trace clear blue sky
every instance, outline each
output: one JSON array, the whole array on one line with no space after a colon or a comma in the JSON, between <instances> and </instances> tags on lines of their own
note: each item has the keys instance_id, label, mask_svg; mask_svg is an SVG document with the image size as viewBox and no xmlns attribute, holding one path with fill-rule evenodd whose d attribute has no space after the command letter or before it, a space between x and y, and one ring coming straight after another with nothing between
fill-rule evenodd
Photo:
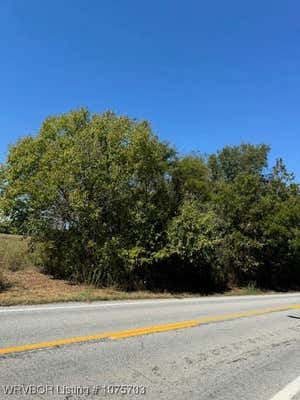
<instances>
[{"instance_id":1,"label":"clear blue sky","mask_svg":"<svg viewBox=\"0 0 300 400\"><path fill-rule=\"evenodd\" d=\"M175 143L181 152L197 149L205 153L213 152L227 144L237 144L241 142L267 143L272 146L271 160L282 155L290 169L300 178L299 152L300 141L300 2L296 0L259 0L177 1L153 0L149 1L121 0L45 0L1 0L0 5L0 48L1 52L0 73L1 90L0 101L0 160L4 159L8 145L24 134L36 133L43 119L50 114L60 113L85 105L93 112L109 109L140 119L150 119L154 131L163 139Z\"/></svg>"}]
</instances>

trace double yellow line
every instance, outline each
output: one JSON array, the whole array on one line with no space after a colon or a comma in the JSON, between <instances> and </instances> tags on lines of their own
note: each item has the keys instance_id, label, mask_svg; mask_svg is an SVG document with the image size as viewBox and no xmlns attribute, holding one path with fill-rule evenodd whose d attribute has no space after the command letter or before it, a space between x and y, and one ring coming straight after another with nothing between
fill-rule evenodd
<instances>
[{"instance_id":1,"label":"double yellow line","mask_svg":"<svg viewBox=\"0 0 300 400\"><path fill-rule=\"evenodd\" d=\"M0 348L0 355L4 355L13 353L17 353L34 350L54 347L76 343L88 342L102 339L115 340L138 336L154 333L163 332L193 327L209 323L230 320L244 317L262 315L271 313L296 309L300 309L300 304L286 306L269 308L257 310L240 312L238 313L226 314L186 321L146 327L132 329L107 333L103 333L92 335L76 337L50 341L30 344L10 347Z\"/></svg>"}]
</instances>

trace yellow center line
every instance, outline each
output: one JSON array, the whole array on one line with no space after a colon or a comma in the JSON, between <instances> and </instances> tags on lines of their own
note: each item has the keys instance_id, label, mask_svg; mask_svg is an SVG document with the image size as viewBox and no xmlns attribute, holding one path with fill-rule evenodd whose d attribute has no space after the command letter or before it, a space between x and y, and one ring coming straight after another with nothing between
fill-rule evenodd
<instances>
[{"instance_id":1,"label":"yellow center line","mask_svg":"<svg viewBox=\"0 0 300 400\"><path fill-rule=\"evenodd\" d=\"M76 343L88 342L103 339L115 340L155 333L175 330L193 327L209 323L230 320L244 317L261 315L275 312L284 311L295 309L300 309L300 304L292 305L254 310L208 317L186 321L153 326L144 327L126 330L107 333L103 333L92 335L76 337L50 341L10 347L0 348L0 355L3 355L22 352L39 349L50 348L65 345Z\"/></svg>"}]
</instances>

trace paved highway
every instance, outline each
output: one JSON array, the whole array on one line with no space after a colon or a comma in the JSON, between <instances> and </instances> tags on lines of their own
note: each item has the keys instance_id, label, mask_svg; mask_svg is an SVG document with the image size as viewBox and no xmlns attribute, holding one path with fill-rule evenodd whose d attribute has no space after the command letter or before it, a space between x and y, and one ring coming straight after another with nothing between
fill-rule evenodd
<instances>
[{"instance_id":1,"label":"paved highway","mask_svg":"<svg viewBox=\"0 0 300 400\"><path fill-rule=\"evenodd\" d=\"M0 308L0 399L35 399L72 400L109 398L116 399L172 399L265 400L300 399L300 303L300 294L234 297L222 297L112 302L56 304L52 305L7 307Z\"/></svg>"}]
</instances>

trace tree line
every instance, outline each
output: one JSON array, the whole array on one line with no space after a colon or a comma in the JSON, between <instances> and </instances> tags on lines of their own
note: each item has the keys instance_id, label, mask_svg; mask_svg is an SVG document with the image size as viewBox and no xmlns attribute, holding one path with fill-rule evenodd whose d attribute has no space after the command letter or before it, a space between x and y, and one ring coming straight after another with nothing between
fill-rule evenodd
<instances>
[{"instance_id":1,"label":"tree line","mask_svg":"<svg viewBox=\"0 0 300 400\"><path fill-rule=\"evenodd\" d=\"M242 144L237 146L227 146L214 154L203 156L196 153L181 156L171 144L160 141L147 121L138 121L109 112L91 115L86 108L46 118L36 136L25 136L10 148L8 156L0 171L0 205L2 229L30 236L33 250L38 254L37 261L44 271L54 276L101 286L116 286L129 290L140 289L209 292L224 289L231 285L253 285L269 288L297 288L300 284L300 197L299 186L280 158L272 167L268 165L269 145Z\"/></svg>"}]
</instances>

